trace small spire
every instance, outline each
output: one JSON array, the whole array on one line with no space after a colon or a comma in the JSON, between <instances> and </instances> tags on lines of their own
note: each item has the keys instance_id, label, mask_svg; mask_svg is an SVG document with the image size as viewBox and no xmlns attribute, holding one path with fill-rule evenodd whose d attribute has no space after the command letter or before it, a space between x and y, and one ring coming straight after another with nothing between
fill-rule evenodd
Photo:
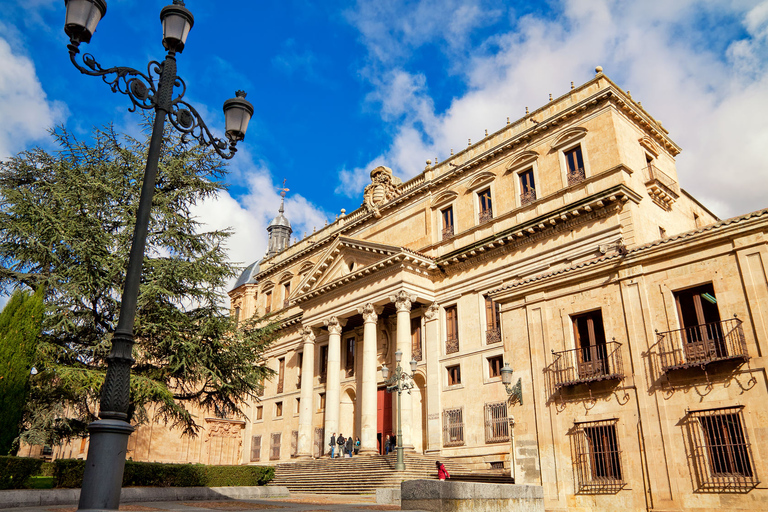
<instances>
[{"instance_id":1,"label":"small spire","mask_svg":"<svg viewBox=\"0 0 768 512\"><path fill-rule=\"evenodd\" d=\"M510 123L510 119L508 115L506 119L506 124L509 125Z\"/></svg>"},{"instance_id":2,"label":"small spire","mask_svg":"<svg viewBox=\"0 0 768 512\"><path fill-rule=\"evenodd\" d=\"M549 100L551 103L552 99L552 95L553 94L549 93Z\"/></svg>"},{"instance_id":3,"label":"small spire","mask_svg":"<svg viewBox=\"0 0 768 512\"><path fill-rule=\"evenodd\" d=\"M573 90L575 88L574 83L575 82L571 81L571 90Z\"/></svg>"},{"instance_id":4,"label":"small spire","mask_svg":"<svg viewBox=\"0 0 768 512\"><path fill-rule=\"evenodd\" d=\"M488 135L488 131L489 130L485 129L485 137L489 136Z\"/></svg>"},{"instance_id":5,"label":"small spire","mask_svg":"<svg viewBox=\"0 0 768 512\"><path fill-rule=\"evenodd\" d=\"M468 139L468 146L472 145L471 144L471 139L472 138Z\"/></svg>"},{"instance_id":6,"label":"small spire","mask_svg":"<svg viewBox=\"0 0 768 512\"><path fill-rule=\"evenodd\" d=\"M451 148L450 153L451 156L455 155L454 154L453 148Z\"/></svg>"},{"instance_id":7,"label":"small spire","mask_svg":"<svg viewBox=\"0 0 768 512\"><path fill-rule=\"evenodd\" d=\"M529 113L529 109L526 105L525 110L525 114L528 115Z\"/></svg>"}]
</instances>

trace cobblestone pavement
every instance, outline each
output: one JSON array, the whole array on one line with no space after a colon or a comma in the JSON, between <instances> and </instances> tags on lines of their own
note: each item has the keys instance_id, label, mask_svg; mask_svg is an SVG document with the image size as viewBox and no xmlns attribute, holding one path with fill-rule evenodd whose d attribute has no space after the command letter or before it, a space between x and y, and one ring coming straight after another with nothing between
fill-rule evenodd
<instances>
[{"instance_id":1,"label":"cobblestone pavement","mask_svg":"<svg viewBox=\"0 0 768 512\"><path fill-rule=\"evenodd\" d=\"M378 505L374 495L309 495L293 494L288 498L278 498L251 500L199 501L173 501L128 503L120 506L120 511L133 512L163 512L168 511L195 512L247 511L270 510L277 512L367 512L401 510L399 505ZM76 512L77 507L72 505L57 505L59 506L28 507L0 509L0 512Z\"/></svg>"}]
</instances>

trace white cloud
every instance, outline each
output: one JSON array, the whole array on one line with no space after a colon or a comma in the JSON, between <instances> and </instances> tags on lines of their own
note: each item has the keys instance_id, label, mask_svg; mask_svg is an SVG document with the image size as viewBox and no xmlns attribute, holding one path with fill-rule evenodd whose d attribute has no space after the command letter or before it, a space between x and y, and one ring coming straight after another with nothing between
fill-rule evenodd
<instances>
[{"instance_id":1,"label":"white cloud","mask_svg":"<svg viewBox=\"0 0 768 512\"><path fill-rule=\"evenodd\" d=\"M30 59L14 52L6 40L0 37L0 120L0 158L8 158L24 148L31 142L48 138L47 130L64 119L67 115L66 105L57 101L47 101L45 93L37 76L34 65Z\"/></svg>"},{"instance_id":2,"label":"white cloud","mask_svg":"<svg viewBox=\"0 0 768 512\"><path fill-rule=\"evenodd\" d=\"M677 161L681 185L723 217L768 206L764 198L768 183L765 149L768 145L768 122L760 113L768 111L768 1L697 0L626 2L614 0L565 0L552 4L556 14L527 15L494 32L483 32L484 25L500 17L496 11L489 17L468 15L454 36L446 15L438 8L432 18L445 23L442 30L428 20L423 31L415 31L413 14L435 7L433 0L424 0L406 5L405 11L362 2L347 17L358 29L370 55L362 74L375 89L367 98L379 106L383 120L392 124L394 134L391 145L372 162L383 162L405 178L422 171L425 158L446 157L452 149L466 148L467 139L480 140L486 128L492 132L503 126L507 115L513 120L523 116L526 106L534 109L546 103L549 92L556 97L566 92L572 80L578 85L591 78L595 65L603 65L606 74L631 93L670 130L670 136L684 149ZM448 60L449 72L462 78L468 90L442 111L435 111L427 77L422 71L409 69L407 55L419 46L436 45ZM362 169L371 169L372 163L355 171L342 170L340 189L349 189L365 183ZM481 2L455 2L452 12L467 12L484 7ZM719 21L727 19L736 20L735 27ZM708 41L726 41L722 46Z\"/></svg>"}]
</instances>

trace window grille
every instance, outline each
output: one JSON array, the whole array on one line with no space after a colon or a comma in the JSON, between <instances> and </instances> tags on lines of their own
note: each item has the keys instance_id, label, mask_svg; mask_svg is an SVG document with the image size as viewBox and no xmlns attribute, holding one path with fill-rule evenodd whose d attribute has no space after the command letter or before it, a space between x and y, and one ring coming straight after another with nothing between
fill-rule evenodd
<instances>
[{"instance_id":1,"label":"window grille","mask_svg":"<svg viewBox=\"0 0 768 512\"><path fill-rule=\"evenodd\" d=\"M296 457L298 452L298 440L299 432L297 431L292 431L291 442L291 457Z\"/></svg>"},{"instance_id":2,"label":"window grille","mask_svg":"<svg viewBox=\"0 0 768 512\"><path fill-rule=\"evenodd\" d=\"M568 186L572 186L582 182L586 179L585 170L582 168L571 169L569 168L567 172Z\"/></svg>"},{"instance_id":3,"label":"window grille","mask_svg":"<svg viewBox=\"0 0 768 512\"><path fill-rule=\"evenodd\" d=\"M485 442L490 443L507 442L510 440L509 429L509 425L506 402L498 402L485 404Z\"/></svg>"},{"instance_id":4,"label":"window grille","mask_svg":"<svg viewBox=\"0 0 768 512\"><path fill-rule=\"evenodd\" d=\"M753 456L746 430L743 425L742 406L689 412L688 430L693 454L694 467L700 491L721 492L747 492L759 484L753 465Z\"/></svg>"},{"instance_id":5,"label":"window grille","mask_svg":"<svg viewBox=\"0 0 768 512\"><path fill-rule=\"evenodd\" d=\"M280 460L281 437L281 433L272 433L271 435L270 456L270 460Z\"/></svg>"},{"instance_id":6,"label":"window grille","mask_svg":"<svg viewBox=\"0 0 768 512\"><path fill-rule=\"evenodd\" d=\"M252 436L251 447L251 462L258 462L261 458L260 454L261 448L261 434L256 436Z\"/></svg>"},{"instance_id":7,"label":"window grille","mask_svg":"<svg viewBox=\"0 0 768 512\"><path fill-rule=\"evenodd\" d=\"M491 469L504 469L504 462L502 461L494 461L489 463Z\"/></svg>"},{"instance_id":8,"label":"window grille","mask_svg":"<svg viewBox=\"0 0 768 512\"><path fill-rule=\"evenodd\" d=\"M457 446L465 445L464 436L463 408L457 408L455 409L448 409L443 411L443 432L444 438L443 443L444 447Z\"/></svg>"},{"instance_id":9,"label":"window grille","mask_svg":"<svg viewBox=\"0 0 768 512\"><path fill-rule=\"evenodd\" d=\"M621 464L621 452L616 431L617 419L580 423L575 424L572 438L574 454L573 460L578 484L578 492L584 494L616 493L625 486Z\"/></svg>"}]
</instances>

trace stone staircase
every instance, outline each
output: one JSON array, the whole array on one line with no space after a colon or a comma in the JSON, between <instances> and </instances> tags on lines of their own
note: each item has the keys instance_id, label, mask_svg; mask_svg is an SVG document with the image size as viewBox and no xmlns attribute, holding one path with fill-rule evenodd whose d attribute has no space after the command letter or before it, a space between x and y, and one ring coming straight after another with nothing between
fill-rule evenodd
<instances>
[{"instance_id":1,"label":"stone staircase","mask_svg":"<svg viewBox=\"0 0 768 512\"><path fill-rule=\"evenodd\" d=\"M339 494L364 494L375 493L376 489L398 487L402 481L417 479L437 479L436 463L437 458L411 453L405 453L406 471L395 471L396 455L362 455L351 458L325 458L282 463L275 467L275 477L268 485L285 486L293 493ZM514 484L507 470L469 471L460 464L441 458L453 481L465 481Z\"/></svg>"}]
</instances>

